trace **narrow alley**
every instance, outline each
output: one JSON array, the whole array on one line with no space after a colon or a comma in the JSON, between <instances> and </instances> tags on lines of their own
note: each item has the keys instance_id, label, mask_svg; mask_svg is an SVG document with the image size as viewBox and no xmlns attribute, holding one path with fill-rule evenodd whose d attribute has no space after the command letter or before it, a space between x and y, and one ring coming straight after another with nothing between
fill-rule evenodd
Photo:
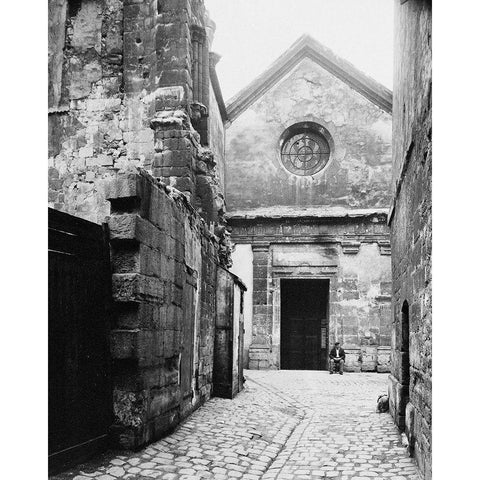
<instances>
[{"instance_id":1,"label":"narrow alley","mask_svg":"<svg viewBox=\"0 0 480 480\"><path fill-rule=\"evenodd\" d=\"M191 415L170 435L138 452L125 454L111 452L77 468L52 477L51 480L82 480L149 479L182 480L204 478L225 479L229 478L258 479L313 479L364 480L369 479L418 480L413 459L408 457L400 441L400 436L389 413L376 413L376 402L379 395L387 392L388 376L374 373L348 373L343 376L329 374L325 371L284 371L250 370L245 372L246 380L244 391L232 400L213 398Z\"/></svg>"}]
</instances>

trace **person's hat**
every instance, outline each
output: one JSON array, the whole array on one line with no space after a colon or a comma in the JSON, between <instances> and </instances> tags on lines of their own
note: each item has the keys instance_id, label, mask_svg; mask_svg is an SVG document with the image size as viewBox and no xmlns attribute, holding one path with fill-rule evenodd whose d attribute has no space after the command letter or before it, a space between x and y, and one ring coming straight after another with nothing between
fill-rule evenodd
<instances>
[{"instance_id":1,"label":"person's hat","mask_svg":"<svg viewBox=\"0 0 480 480\"><path fill-rule=\"evenodd\" d=\"M335 345L339 345L341 343L337 341L336 343L335 341Z\"/></svg>"}]
</instances>

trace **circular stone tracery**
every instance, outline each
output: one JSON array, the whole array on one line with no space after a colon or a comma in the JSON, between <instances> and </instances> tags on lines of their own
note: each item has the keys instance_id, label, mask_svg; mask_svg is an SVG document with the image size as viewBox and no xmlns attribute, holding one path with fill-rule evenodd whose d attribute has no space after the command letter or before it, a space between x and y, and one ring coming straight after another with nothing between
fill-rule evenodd
<instances>
[{"instance_id":1,"label":"circular stone tracery","mask_svg":"<svg viewBox=\"0 0 480 480\"><path fill-rule=\"evenodd\" d=\"M330 150L327 140L321 135L315 132L309 131L303 131L295 134L289 137L283 144L281 152L281 158L283 166L292 173L302 176L312 175L318 172L324 168L329 160Z\"/></svg>"}]
</instances>

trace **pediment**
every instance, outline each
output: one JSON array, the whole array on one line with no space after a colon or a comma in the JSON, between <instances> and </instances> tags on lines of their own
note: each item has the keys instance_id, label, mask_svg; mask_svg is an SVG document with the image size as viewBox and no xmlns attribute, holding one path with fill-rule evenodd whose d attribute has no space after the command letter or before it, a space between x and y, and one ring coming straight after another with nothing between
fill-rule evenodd
<instances>
[{"instance_id":1,"label":"pediment","mask_svg":"<svg viewBox=\"0 0 480 480\"><path fill-rule=\"evenodd\" d=\"M228 119L232 122L244 111L298 65L303 59L308 58L348 85L384 111L390 114L392 113L392 92L381 84L366 75L349 62L335 55L332 51L321 44L309 35L303 35L263 73L237 94L226 105Z\"/></svg>"}]
</instances>

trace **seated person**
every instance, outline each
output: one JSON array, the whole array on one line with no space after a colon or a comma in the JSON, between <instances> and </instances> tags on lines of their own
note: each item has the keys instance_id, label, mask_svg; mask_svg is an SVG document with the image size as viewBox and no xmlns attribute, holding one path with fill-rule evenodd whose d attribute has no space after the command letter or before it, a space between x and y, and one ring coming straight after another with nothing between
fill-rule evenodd
<instances>
[{"instance_id":1,"label":"seated person","mask_svg":"<svg viewBox=\"0 0 480 480\"><path fill-rule=\"evenodd\" d=\"M335 345L330 352L329 356L330 358L330 374L333 374L333 371L335 363L339 363L339 372L342 376L343 374L343 370L345 359L345 354L344 350L340 347L340 343L335 341Z\"/></svg>"}]
</instances>

